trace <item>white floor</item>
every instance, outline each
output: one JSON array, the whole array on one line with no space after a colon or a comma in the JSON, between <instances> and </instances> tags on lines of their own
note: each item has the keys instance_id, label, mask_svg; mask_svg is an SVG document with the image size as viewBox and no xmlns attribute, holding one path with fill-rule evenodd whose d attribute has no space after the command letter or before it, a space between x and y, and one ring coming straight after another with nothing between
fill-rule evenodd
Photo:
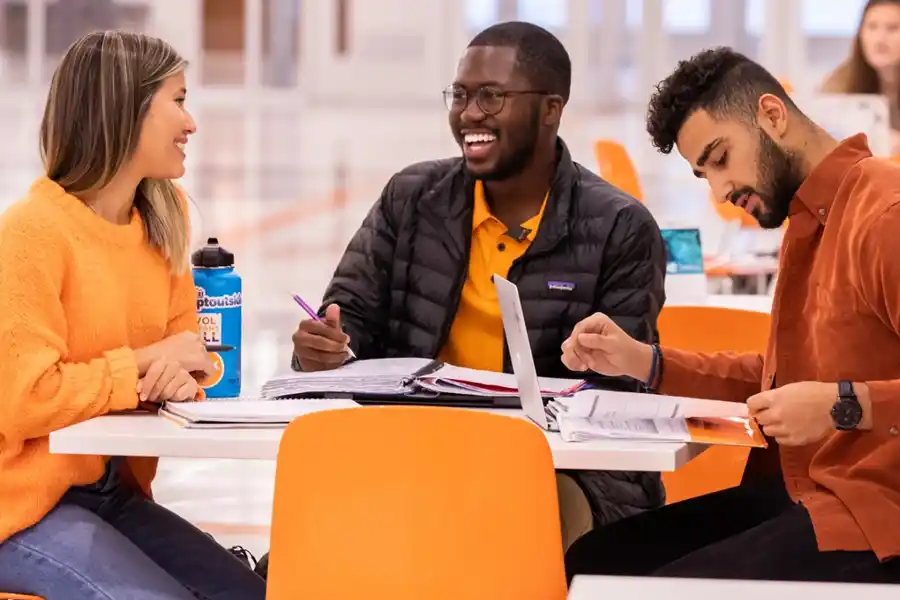
<instances>
[{"instance_id":1,"label":"white floor","mask_svg":"<svg viewBox=\"0 0 900 600\"><path fill-rule=\"evenodd\" d=\"M302 315L288 294L295 292L317 302L346 243L392 173L412 162L456 154L439 102L432 111L339 112L307 109L300 106L243 107L239 97L217 107L192 105L200 131L188 144L189 172L183 183L194 199L196 241L215 234L236 255L238 270L244 279L245 393L250 393L275 372L288 367L291 335ZM242 544L258 554L266 549L275 464L263 462L170 460L163 462L155 487L157 499L217 536L223 544ZM718 245L722 227L712 211L704 184L694 179L681 157L656 156L643 131L643 114L566 115L563 135L577 160L595 170L591 143L604 136L624 142L638 166L648 204L661 222L699 225L707 247ZM0 97L0 128L6 140L0 147L0 209L20 196L40 169L37 154L37 128L43 97L4 103ZM771 237L750 240L752 244L774 245Z\"/></svg>"}]
</instances>

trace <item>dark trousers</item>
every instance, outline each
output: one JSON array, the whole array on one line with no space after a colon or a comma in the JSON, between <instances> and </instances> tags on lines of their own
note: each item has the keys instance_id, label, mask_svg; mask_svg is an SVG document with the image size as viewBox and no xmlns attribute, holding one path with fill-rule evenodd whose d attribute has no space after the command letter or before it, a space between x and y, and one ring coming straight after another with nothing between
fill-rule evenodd
<instances>
[{"instance_id":1,"label":"dark trousers","mask_svg":"<svg viewBox=\"0 0 900 600\"><path fill-rule=\"evenodd\" d=\"M575 542L566 555L566 569L569 580L580 574L717 578L758 580L827 581L869 583L900 583L900 559L880 563L873 552L819 552L809 515L804 507L791 501L780 478L734 488L677 503L631 517L594 530Z\"/></svg>"}]
</instances>

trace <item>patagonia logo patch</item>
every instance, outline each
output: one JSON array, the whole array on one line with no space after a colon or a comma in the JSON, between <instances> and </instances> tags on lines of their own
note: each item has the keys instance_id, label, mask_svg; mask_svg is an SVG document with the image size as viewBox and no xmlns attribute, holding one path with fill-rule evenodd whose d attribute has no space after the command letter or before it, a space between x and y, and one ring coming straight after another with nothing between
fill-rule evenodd
<instances>
[{"instance_id":1,"label":"patagonia logo patch","mask_svg":"<svg viewBox=\"0 0 900 600\"><path fill-rule=\"evenodd\" d=\"M576 286L574 282L556 281L547 281L547 288L550 290L570 292L574 290Z\"/></svg>"}]
</instances>

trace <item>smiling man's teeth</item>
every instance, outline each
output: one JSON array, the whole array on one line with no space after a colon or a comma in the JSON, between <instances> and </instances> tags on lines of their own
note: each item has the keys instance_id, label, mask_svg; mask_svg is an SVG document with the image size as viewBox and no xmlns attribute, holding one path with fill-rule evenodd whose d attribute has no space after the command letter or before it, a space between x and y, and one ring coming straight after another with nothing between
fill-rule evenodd
<instances>
[{"instance_id":1,"label":"smiling man's teeth","mask_svg":"<svg viewBox=\"0 0 900 600\"><path fill-rule=\"evenodd\" d=\"M484 133L472 133L464 135L464 139L465 143L469 144L484 143L488 143L496 140L496 136L492 134Z\"/></svg>"},{"instance_id":2,"label":"smiling man's teeth","mask_svg":"<svg viewBox=\"0 0 900 600\"><path fill-rule=\"evenodd\" d=\"M184 152L186 145L185 143L176 142L176 146L183 152Z\"/></svg>"}]
</instances>

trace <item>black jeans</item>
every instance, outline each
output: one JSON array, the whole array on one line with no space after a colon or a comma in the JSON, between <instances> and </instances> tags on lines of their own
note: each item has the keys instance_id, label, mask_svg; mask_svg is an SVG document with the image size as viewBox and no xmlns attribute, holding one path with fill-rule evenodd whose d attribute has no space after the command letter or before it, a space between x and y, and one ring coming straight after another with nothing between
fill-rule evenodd
<instances>
[{"instance_id":1,"label":"black jeans","mask_svg":"<svg viewBox=\"0 0 900 600\"><path fill-rule=\"evenodd\" d=\"M579 574L716 578L759 580L822 581L870 583L900 583L900 559L880 563L873 552L819 552L810 517L804 507L791 501L780 478L762 483L734 488L673 504L598 528L575 542L566 555L566 570L569 581Z\"/></svg>"}]
</instances>

